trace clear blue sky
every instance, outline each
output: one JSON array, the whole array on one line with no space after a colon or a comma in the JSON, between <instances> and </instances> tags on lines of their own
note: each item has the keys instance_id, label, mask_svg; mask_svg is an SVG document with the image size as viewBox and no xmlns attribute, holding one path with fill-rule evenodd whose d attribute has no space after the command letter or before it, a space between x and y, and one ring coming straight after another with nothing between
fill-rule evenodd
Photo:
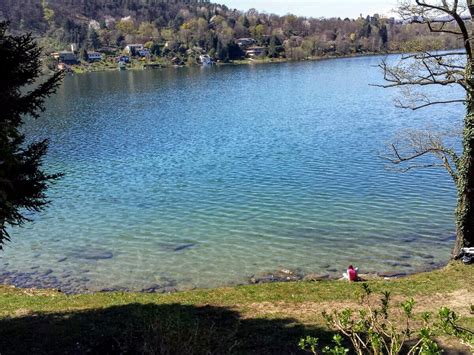
<instances>
[{"instance_id":1,"label":"clear blue sky","mask_svg":"<svg viewBox=\"0 0 474 355\"><path fill-rule=\"evenodd\" d=\"M281 15L292 13L296 15L311 17L339 17L343 18L347 17L354 18L358 17L361 13L365 16L369 14L371 15L375 13L384 14L390 14L390 10L396 7L397 0L300 0L214 0L214 2L224 4L231 8L236 8L240 10L246 10L254 8L261 12L274 13Z\"/></svg>"}]
</instances>

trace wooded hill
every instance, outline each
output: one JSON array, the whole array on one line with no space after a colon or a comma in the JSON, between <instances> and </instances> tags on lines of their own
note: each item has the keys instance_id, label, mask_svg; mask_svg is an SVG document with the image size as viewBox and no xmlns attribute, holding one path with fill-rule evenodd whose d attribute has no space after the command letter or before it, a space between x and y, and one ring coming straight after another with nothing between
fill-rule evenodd
<instances>
[{"instance_id":1,"label":"wooded hill","mask_svg":"<svg viewBox=\"0 0 474 355\"><path fill-rule=\"evenodd\" d=\"M301 59L312 56L340 55L410 50L422 46L438 49L456 48L460 45L450 36L433 33L423 24L405 23L376 15L352 19L330 18L307 18L291 15L279 16L250 10L244 13L204 0L186 1L142 0L0 0L0 18L10 21L11 32L32 32L43 39L42 43L47 49L58 50L68 48L71 43L88 50L97 50L104 47L122 49L128 43L145 43L155 56L178 56L184 60L188 59L193 49L197 48L217 59L224 60L235 59L244 55L235 44L239 38L253 38L255 45L266 48L263 52L267 57L285 57L293 59Z\"/></svg>"}]
</instances>

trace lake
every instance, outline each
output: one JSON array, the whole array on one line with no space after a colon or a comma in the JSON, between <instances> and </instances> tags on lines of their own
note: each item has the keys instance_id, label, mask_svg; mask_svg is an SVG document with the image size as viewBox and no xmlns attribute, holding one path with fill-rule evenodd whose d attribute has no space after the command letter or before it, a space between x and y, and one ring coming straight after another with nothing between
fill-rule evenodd
<instances>
[{"instance_id":1,"label":"lake","mask_svg":"<svg viewBox=\"0 0 474 355\"><path fill-rule=\"evenodd\" d=\"M20 286L57 287L66 292L76 292L115 289L141 290L145 289L162 290L223 286L247 282L250 276L282 269L338 275L351 263L365 271L388 271L413 272L430 268L448 260L453 243L455 195L454 185L443 169L416 170L403 174L386 168L386 162L378 156L399 130L429 126L450 127L462 118L463 106L434 107L414 112L393 107L397 91L368 86L382 81L382 73L375 67L383 57L366 57L323 61L247 66L232 66L95 73L67 77L58 92L48 103L47 113L40 120L26 123L29 138L50 137L51 143L46 165L49 171L66 173L48 192L52 203L46 211L32 216L35 222L10 230L12 237L0 259L0 280Z\"/></svg>"}]
</instances>

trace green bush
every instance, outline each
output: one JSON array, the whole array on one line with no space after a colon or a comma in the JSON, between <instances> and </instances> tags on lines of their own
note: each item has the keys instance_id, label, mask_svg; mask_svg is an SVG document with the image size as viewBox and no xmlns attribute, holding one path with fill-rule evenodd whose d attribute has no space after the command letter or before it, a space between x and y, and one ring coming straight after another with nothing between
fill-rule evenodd
<instances>
[{"instance_id":1,"label":"green bush","mask_svg":"<svg viewBox=\"0 0 474 355\"><path fill-rule=\"evenodd\" d=\"M362 284L363 292L361 299L362 309L356 310L351 309L335 310L330 314L323 312L323 316L330 328L338 332L333 338L332 344L324 347L320 350L319 339L309 336L300 340L299 347L314 354L323 354L340 355L352 352L359 354L400 354L401 352L409 354L437 355L443 352L439 345L432 339L436 334L442 334L456 337L463 344L474 350L474 332L459 325L459 318L456 313L445 307L439 310L437 321L433 321L433 313L425 312L418 316L413 313L415 302L412 298L400 304L400 308L391 308L390 292L382 292L382 297L375 302L371 290L367 284ZM344 338L348 341L343 343Z\"/></svg>"}]
</instances>

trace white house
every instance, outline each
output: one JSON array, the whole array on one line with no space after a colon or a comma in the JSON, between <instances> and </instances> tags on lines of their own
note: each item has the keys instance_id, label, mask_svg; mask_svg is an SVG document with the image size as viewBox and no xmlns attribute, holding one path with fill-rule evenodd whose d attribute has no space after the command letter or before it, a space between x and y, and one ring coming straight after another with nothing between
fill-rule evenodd
<instances>
[{"instance_id":1,"label":"white house","mask_svg":"<svg viewBox=\"0 0 474 355\"><path fill-rule=\"evenodd\" d=\"M103 58L102 54L98 52L88 52L87 54L89 63L90 62L101 61Z\"/></svg>"},{"instance_id":2,"label":"white house","mask_svg":"<svg viewBox=\"0 0 474 355\"><path fill-rule=\"evenodd\" d=\"M251 46L253 47L249 47L246 51L245 49L245 53L249 58L259 57L265 54L266 50L266 48L265 47L255 46Z\"/></svg>"},{"instance_id":3,"label":"white house","mask_svg":"<svg viewBox=\"0 0 474 355\"><path fill-rule=\"evenodd\" d=\"M125 48L125 52L128 54L133 55L137 55L139 51L144 50L144 48L143 44L128 44Z\"/></svg>"}]
</instances>

